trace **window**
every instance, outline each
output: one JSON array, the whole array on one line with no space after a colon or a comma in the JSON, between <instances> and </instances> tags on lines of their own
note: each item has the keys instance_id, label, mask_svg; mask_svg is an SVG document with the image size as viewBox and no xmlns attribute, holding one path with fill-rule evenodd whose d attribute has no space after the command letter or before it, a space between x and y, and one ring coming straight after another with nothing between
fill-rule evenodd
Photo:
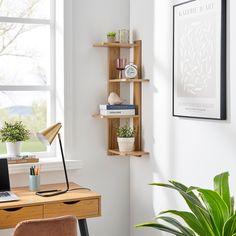
<instances>
[{"instance_id":1,"label":"window","mask_svg":"<svg viewBox=\"0 0 236 236\"><path fill-rule=\"evenodd\" d=\"M0 126L4 121L17 120L21 120L30 130L35 131L41 130L55 121L55 86L54 75L55 55L54 51L55 46L54 11L54 0L0 0L0 94ZM22 151L27 152L44 152L48 151L34 136L31 139L23 144ZM6 153L5 144L0 144L0 153Z\"/></svg>"}]
</instances>

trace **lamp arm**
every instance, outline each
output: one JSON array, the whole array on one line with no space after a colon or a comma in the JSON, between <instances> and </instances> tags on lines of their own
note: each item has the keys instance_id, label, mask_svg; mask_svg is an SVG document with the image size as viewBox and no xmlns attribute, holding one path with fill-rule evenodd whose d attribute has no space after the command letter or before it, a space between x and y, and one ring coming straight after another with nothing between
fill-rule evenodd
<instances>
[{"instance_id":1,"label":"lamp arm","mask_svg":"<svg viewBox=\"0 0 236 236\"><path fill-rule=\"evenodd\" d=\"M60 148L62 159L64 170L65 177L66 181L67 188L66 191L70 190L69 189L69 183L67 173L65 161L64 154L63 150L62 145L60 134L59 132L58 134L58 141L59 139Z\"/></svg>"}]
</instances>

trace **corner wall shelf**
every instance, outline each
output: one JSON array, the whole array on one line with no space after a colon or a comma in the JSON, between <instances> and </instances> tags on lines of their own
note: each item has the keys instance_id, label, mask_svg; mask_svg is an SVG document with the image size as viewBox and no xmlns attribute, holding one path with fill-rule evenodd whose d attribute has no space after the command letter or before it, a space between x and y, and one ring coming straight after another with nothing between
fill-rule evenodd
<instances>
[{"instance_id":1,"label":"corner wall shelf","mask_svg":"<svg viewBox=\"0 0 236 236\"><path fill-rule=\"evenodd\" d=\"M121 119L133 118L137 118L140 116L136 115L109 115L111 116L107 115L93 114L95 115L91 115L95 118L98 119L118 119L116 118Z\"/></svg>"},{"instance_id":2,"label":"corner wall shelf","mask_svg":"<svg viewBox=\"0 0 236 236\"><path fill-rule=\"evenodd\" d=\"M121 83L127 83L133 86L132 90L131 99L130 103L135 105L136 111L135 115L128 116L118 115L106 116L98 114L93 115L94 118L101 119L107 119L107 132L108 136L107 151L108 156L132 156L139 157L150 154L142 150L142 136L141 132L142 116L142 106L141 102L142 98L142 83L150 81L147 79L142 79L142 64L141 60L142 54L142 44L141 40L138 40L133 43L97 43L93 45L94 47L107 48L108 54L108 79L107 83L108 89L107 93L115 92L116 94L120 95ZM117 127L119 127L121 119L130 119L132 123L136 130L134 151L130 152L119 152L118 147L116 132ZM118 72L116 68L116 63L117 59L121 57L121 49L131 49L133 53L133 61L136 66L137 64L137 77L133 79L129 79L125 78L119 79Z\"/></svg>"},{"instance_id":3,"label":"corner wall shelf","mask_svg":"<svg viewBox=\"0 0 236 236\"><path fill-rule=\"evenodd\" d=\"M125 43L109 43L103 42L105 43L97 43L92 46L97 47L101 47L116 48L132 48L138 46L134 43L135 44Z\"/></svg>"},{"instance_id":4,"label":"corner wall shelf","mask_svg":"<svg viewBox=\"0 0 236 236\"><path fill-rule=\"evenodd\" d=\"M112 149L108 150L109 153L121 156L133 156L140 157L145 155L149 155L149 154L148 152L140 151L123 152L120 152L118 149L114 150L110 150Z\"/></svg>"},{"instance_id":5,"label":"corner wall shelf","mask_svg":"<svg viewBox=\"0 0 236 236\"><path fill-rule=\"evenodd\" d=\"M113 79L109 80L109 83L118 83L122 82L131 83L138 83L149 82L149 80L147 79L129 79L123 78L125 79Z\"/></svg>"}]
</instances>

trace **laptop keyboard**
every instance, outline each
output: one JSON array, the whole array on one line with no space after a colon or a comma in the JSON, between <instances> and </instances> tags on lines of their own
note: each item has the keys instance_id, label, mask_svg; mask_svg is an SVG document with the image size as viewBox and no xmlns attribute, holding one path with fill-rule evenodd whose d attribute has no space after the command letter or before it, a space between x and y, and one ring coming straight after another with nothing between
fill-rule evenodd
<instances>
[{"instance_id":1,"label":"laptop keyboard","mask_svg":"<svg viewBox=\"0 0 236 236\"><path fill-rule=\"evenodd\" d=\"M0 197L9 197L11 195L7 192L0 192Z\"/></svg>"}]
</instances>

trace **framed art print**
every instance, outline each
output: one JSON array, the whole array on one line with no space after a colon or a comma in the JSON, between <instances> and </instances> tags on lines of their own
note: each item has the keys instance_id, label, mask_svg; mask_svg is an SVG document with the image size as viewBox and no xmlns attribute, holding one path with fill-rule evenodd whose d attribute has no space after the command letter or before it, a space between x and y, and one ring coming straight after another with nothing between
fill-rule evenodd
<instances>
[{"instance_id":1,"label":"framed art print","mask_svg":"<svg viewBox=\"0 0 236 236\"><path fill-rule=\"evenodd\" d=\"M173 116L225 120L226 118L226 0L193 0L174 6L173 11L173 88Z\"/></svg>"}]
</instances>

